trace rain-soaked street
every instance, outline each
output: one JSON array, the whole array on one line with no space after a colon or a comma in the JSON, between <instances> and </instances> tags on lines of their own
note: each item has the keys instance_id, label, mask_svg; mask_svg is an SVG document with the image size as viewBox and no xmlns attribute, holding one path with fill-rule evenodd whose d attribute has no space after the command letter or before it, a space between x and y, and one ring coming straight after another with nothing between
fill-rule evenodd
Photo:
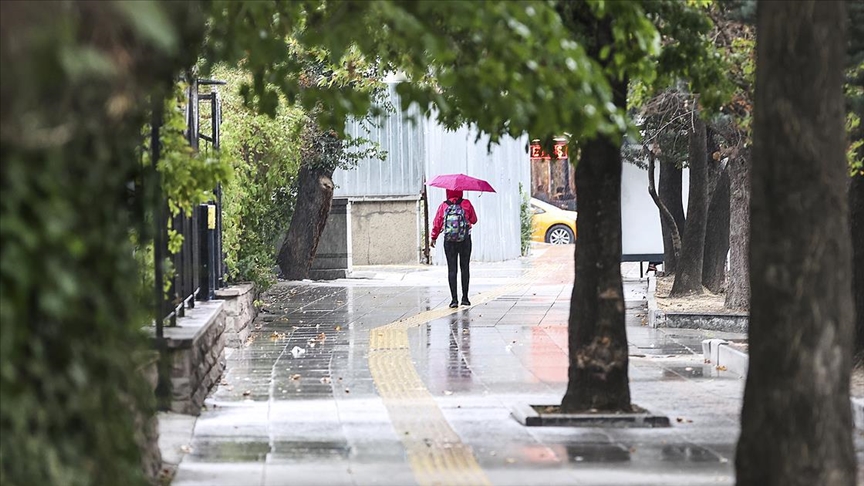
<instances>
[{"instance_id":1,"label":"rain-soaked street","mask_svg":"<svg viewBox=\"0 0 864 486\"><path fill-rule=\"evenodd\" d=\"M173 485L343 485L478 484L511 485L555 484L668 485L733 484L733 454L744 380L729 372L719 371L703 361L701 341L708 337L743 337L715 332L648 328L645 324L647 285L636 264L624 264L632 398L635 404L670 418L670 428L525 427L510 415L515 406L559 404L567 385L567 322L572 284L572 246L535 249L533 258L494 264L472 263L471 307L450 308L444 268L359 267L354 278L327 282L281 282L261 298L266 302L254 325L255 330L245 346L229 354L227 370L196 423L191 443L174 479Z\"/></svg>"}]
</instances>

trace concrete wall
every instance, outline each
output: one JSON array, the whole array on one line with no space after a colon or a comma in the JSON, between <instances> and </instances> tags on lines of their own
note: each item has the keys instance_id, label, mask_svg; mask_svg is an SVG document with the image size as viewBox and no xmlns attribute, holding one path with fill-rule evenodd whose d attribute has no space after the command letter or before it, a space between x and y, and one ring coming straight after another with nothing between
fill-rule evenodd
<instances>
[{"instance_id":1,"label":"concrete wall","mask_svg":"<svg viewBox=\"0 0 864 486\"><path fill-rule=\"evenodd\" d=\"M348 198L334 198L325 228L320 238L315 258L310 271L310 278L314 280L329 280L341 278L345 278L352 268L352 257L349 243L352 238L349 204Z\"/></svg>"},{"instance_id":2,"label":"concrete wall","mask_svg":"<svg viewBox=\"0 0 864 486\"><path fill-rule=\"evenodd\" d=\"M351 251L354 265L415 264L419 262L420 248L420 239L418 233L418 200L385 200L371 201L353 201L351 205L352 246Z\"/></svg>"}]
</instances>

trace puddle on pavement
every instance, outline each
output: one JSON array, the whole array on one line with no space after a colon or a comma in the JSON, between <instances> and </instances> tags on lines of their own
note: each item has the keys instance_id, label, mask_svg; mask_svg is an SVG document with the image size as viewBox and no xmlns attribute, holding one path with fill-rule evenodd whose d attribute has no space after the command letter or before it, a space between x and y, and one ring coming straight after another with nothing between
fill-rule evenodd
<instances>
[{"instance_id":1,"label":"puddle on pavement","mask_svg":"<svg viewBox=\"0 0 864 486\"><path fill-rule=\"evenodd\" d=\"M615 462L623 462L630 461L631 457L630 451L622 445L618 444L602 443L586 443L582 444L573 444L565 446L567 457L570 462L602 463Z\"/></svg>"},{"instance_id":2,"label":"puddle on pavement","mask_svg":"<svg viewBox=\"0 0 864 486\"><path fill-rule=\"evenodd\" d=\"M194 441L193 450L190 456L194 461L201 462L263 462L270 451L270 447L268 442L258 441L245 441L229 439L227 440L205 440Z\"/></svg>"},{"instance_id":3,"label":"puddle on pavement","mask_svg":"<svg viewBox=\"0 0 864 486\"><path fill-rule=\"evenodd\" d=\"M661 452L661 459L665 461L682 462L723 462L723 460L715 453L703 447L690 444L682 444L678 445L664 445Z\"/></svg>"},{"instance_id":4,"label":"puddle on pavement","mask_svg":"<svg viewBox=\"0 0 864 486\"><path fill-rule=\"evenodd\" d=\"M662 372L664 379L669 378L669 379L678 380L686 378L691 379L712 378L712 368L709 366L689 366L685 367L681 367L664 367Z\"/></svg>"},{"instance_id":5,"label":"puddle on pavement","mask_svg":"<svg viewBox=\"0 0 864 486\"><path fill-rule=\"evenodd\" d=\"M201 440L194 443L193 450L189 457L198 462L263 462L269 459L284 459L347 458L351 452L351 448L346 442L328 441L274 441L272 448L268 441L245 441L228 438L224 440Z\"/></svg>"},{"instance_id":6,"label":"puddle on pavement","mask_svg":"<svg viewBox=\"0 0 864 486\"><path fill-rule=\"evenodd\" d=\"M564 445L564 452L557 446L558 453L565 452L568 461L575 463L607 463L654 460L659 456L660 460L672 462L721 463L726 461L710 450L694 444L676 444L641 446L630 447L621 443L576 443Z\"/></svg>"},{"instance_id":7,"label":"puddle on pavement","mask_svg":"<svg viewBox=\"0 0 864 486\"><path fill-rule=\"evenodd\" d=\"M662 356L669 355L683 355L692 354L692 351L686 347L679 344L666 344L658 346L640 346L636 347L637 351L633 354L638 356L639 355Z\"/></svg>"},{"instance_id":8,"label":"puddle on pavement","mask_svg":"<svg viewBox=\"0 0 864 486\"><path fill-rule=\"evenodd\" d=\"M276 441L273 446L270 456L271 458L294 459L333 458L337 457L348 458L351 452L351 447L346 442L332 441Z\"/></svg>"}]
</instances>

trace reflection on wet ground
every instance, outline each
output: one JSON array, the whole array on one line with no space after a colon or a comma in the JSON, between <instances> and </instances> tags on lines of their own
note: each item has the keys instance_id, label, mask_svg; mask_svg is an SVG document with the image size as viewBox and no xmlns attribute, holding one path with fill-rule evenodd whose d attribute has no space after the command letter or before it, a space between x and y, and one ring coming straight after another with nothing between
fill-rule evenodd
<instances>
[{"instance_id":1,"label":"reflection on wet ground","mask_svg":"<svg viewBox=\"0 0 864 486\"><path fill-rule=\"evenodd\" d=\"M411 367L441 413L457 442L439 441L440 433L430 428L429 416L406 401L384 406L379 388L390 384L374 380L369 365L370 331L433 309L445 308L450 299L445 278L432 282L409 281L410 276L392 285L388 282L281 283L262 297L265 302L248 343L228 355L228 367L197 423L191 449L177 475L174 485L354 484L422 484L423 473L413 468L406 455L405 439L394 430L394 417L430 449L467 447L472 451L486 484L732 484L732 459L743 380L705 365L700 354L702 334L688 330L669 332L643 327L639 305L628 305L631 393L636 404L671 417L673 428L662 430L620 430L523 427L509 416L511 403L559 403L567 384L567 323L571 284L535 282L491 300L405 330L408 354L400 366ZM472 287L478 294L497 288L505 280L489 277ZM628 295L644 295L644 282L627 282ZM501 274L519 274L521 265ZM395 369L392 377L409 370Z\"/></svg>"}]
</instances>

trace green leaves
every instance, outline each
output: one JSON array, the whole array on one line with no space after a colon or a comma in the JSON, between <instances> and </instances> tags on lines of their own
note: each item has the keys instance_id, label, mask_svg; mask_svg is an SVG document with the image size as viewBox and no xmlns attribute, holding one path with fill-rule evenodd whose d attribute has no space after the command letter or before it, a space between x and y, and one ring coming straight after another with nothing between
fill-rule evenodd
<instances>
[{"instance_id":1,"label":"green leaves","mask_svg":"<svg viewBox=\"0 0 864 486\"><path fill-rule=\"evenodd\" d=\"M174 87L173 95L165 100L163 125L160 130L161 155L156 168L162 176L162 187L171 215L176 215L182 212L188 216L197 205L214 199L213 191L219 184L229 181L232 175L231 165L223 152L195 152L189 144L184 133L186 128L185 109L185 85L179 84ZM149 137L143 145L143 166L150 166ZM149 125L144 129L144 133L150 133Z\"/></svg>"},{"instance_id":2,"label":"green leaves","mask_svg":"<svg viewBox=\"0 0 864 486\"><path fill-rule=\"evenodd\" d=\"M160 3L153 0L138 0L134 2L119 0L113 0L112 5L123 17L140 37L147 40L163 52L170 53L178 48L178 33L172 28L172 24L167 17Z\"/></svg>"},{"instance_id":3,"label":"green leaves","mask_svg":"<svg viewBox=\"0 0 864 486\"><path fill-rule=\"evenodd\" d=\"M223 186L223 246L231 280L254 281L259 289L265 289L275 281L272 270L275 260L276 242L285 230L292 214L296 192L294 182L299 166L300 142L298 136L300 124L305 114L282 97L273 117L263 115L245 106L242 98L234 89L251 78L248 72L220 65L214 67L211 75L228 83L223 93L222 153L230 161L233 179Z\"/></svg>"}]
</instances>

